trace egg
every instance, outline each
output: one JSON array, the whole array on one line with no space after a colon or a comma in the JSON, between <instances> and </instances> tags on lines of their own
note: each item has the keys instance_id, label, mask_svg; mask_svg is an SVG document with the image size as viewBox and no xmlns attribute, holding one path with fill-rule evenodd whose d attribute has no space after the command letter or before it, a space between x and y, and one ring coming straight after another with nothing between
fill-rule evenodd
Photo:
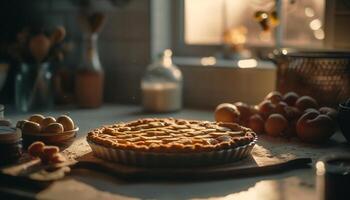
<instances>
[{"instance_id":1,"label":"egg","mask_svg":"<svg viewBox=\"0 0 350 200\"><path fill-rule=\"evenodd\" d=\"M286 103L282 101L281 101L276 104L275 105L275 109L274 107L273 113L277 113L282 115L285 116L286 116L286 112L285 107L288 106L287 103Z\"/></svg>"},{"instance_id":2,"label":"egg","mask_svg":"<svg viewBox=\"0 0 350 200\"><path fill-rule=\"evenodd\" d=\"M283 97L283 101L284 101L290 106L294 106L299 97L299 95L297 93L293 92L290 92L286 93Z\"/></svg>"},{"instance_id":3,"label":"egg","mask_svg":"<svg viewBox=\"0 0 350 200\"><path fill-rule=\"evenodd\" d=\"M45 118L45 120L44 118L40 124L42 129L45 129L49 124L54 123L56 122L55 118L50 116L48 117Z\"/></svg>"},{"instance_id":4,"label":"egg","mask_svg":"<svg viewBox=\"0 0 350 200\"><path fill-rule=\"evenodd\" d=\"M63 126L62 125L62 124L54 122L55 123L52 123L46 126L42 131L44 133L62 133L64 130Z\"/></svg>"},{"instance_id":5,"label":"egg","mask_svg":"<svg viewBox=\"0 0 350 200\"><path fill-rule=\"evenodd\" d=\"M275 137L282 135L285 130L286 130L288 126L288 122L283 115L279 114L273 114L269 116L265 123L265 132L269 135Z\"/></svg>"},{"instance_id":6,"label":"egg","mask_svg":"<svg viewBox=\"0 0 350 200\"><path fill-rule=\"evenodd\" d=\"M226 122L235 123L239 122L240 114L240 113L236 106L232 104L228 103L223 103L221 104L220 104L216 107L214 115L215 115L215 120L218 122Z\"/></svg>"},{"instance_id":7,"label":"egg","mask_svg":"<svg viewBox=\"0 0 350 200\"><path fill-rule=\"evenodd\" d=\"M45 118L43 115L39 114L33 114L35 115L31 115L28 119L28 121L35 122L39 124L43 123L42 122Z\"/></svg>"},{"instance_id":8,"label":"egg","mask_svg":"<svg viewBox=\"0 0 350 200\"><path fill-rule=\"evenodd\" d=\"M27 122L29 121L27 120L21 120L16 123L16 128L23 129L23 127L26 121Z\"/></svg>"},{"instance_id":9,"label":"egg","mask_svg":"<svg viewBox=\"0 0 350 200\"><path fill-rule=\"evenodd\" d=\"M63 125L64 131L69 131L74 129L74 123L72 119L68 116L67 115L63 115L59 117L58 117L56 121L56 122L61 124Z\"/></svg>"},{"instance_id":10,"label":"egg","mask_svg":"<svg viewBox=\"0 0 350 200\"><path fill-rule=\"evenodd\" d=\"M275 109L276 107L275 103L274 105L270 100L265 100L259 104L258 107L259 111L258 111L261 117L262 115L263 119L267 119L269 115L271 115Z\"/></svg>"},{"instance_id":11,"label":"egg","mask_svg":"<svg viewBox=\"0 0 350 200\"><path fill-rule=\"evenodd\" d=\"M334 120L337 121L338 113L338 111L333 108L327 107L321 107L319 110L319 111L321 114L325 114L327 115Z\"/></svg>"},{"instance_id":12,"label":"egg","mask_svg":"<svg viewBox=\"0 0 350 200\"><path fill-rule=\"evenodd\" d=\"M316 143L320 143L324 142L334 134L336 130L336 126L335 121L330 118L327 114L322 114L319 112L312 111L302 115L297 122L296 129L297 135L301 140L305 142Z\"/></svg>"},{"instance_id":13,"label":"egg","mask_svg":"<svg viewBox=\"0 0 350 200\"><path fill-rule=\"evenodd\" d=\"M269 100L274 104L276 104L281 101L283 97L282 96L280 92L276 91L273 91L269 93L265 98L265 100Z\"/></svg>"},{"instance_id":14,"label":"egg","mask_svg":"<svg viewBox=\"0 0 350 200\"><path fill-rule=\"evenodd\" d=\"M318 104L316 100L313 98L309 96L303 96L299 98L298 99L295 104L296 107L301 111L303 111L309 108L318 108Z\"/></svg>"},{"instance_id":15,"label":"egg","mask_svg":"<svg viewBox=\"0 0 350 200\"><path fill-rule=\"evenodd\" d=\"M249 119L252 115L251 109L249 105L245 103L241 102L237 102L233 105L235 105L240 113L240 124L244 126L248 126Z\"/></svg>"},{"instance_id":16,"label":"egg","mask_svg":"<svg viewBox=\"0 0 350 200\"><path fill-rule=\"evenodd\" d=\"M41 129L40 124L39 124L35 122L28 121L24 121L22 127L22 132L25 134L37 134L41 132Z\"/></svg>"},{"instance_id":17,"label":"egg","mask_svg":"<svg viewBox=\"0 0 350 200\"><path fill-rule=\"evenodd\" d=\"M264 123L265 123L262 117L259 114L255 114L251 116L249 120L248 127L252 129L255 133L260 134L264 133Z\"/></svg>"}]
</instances>

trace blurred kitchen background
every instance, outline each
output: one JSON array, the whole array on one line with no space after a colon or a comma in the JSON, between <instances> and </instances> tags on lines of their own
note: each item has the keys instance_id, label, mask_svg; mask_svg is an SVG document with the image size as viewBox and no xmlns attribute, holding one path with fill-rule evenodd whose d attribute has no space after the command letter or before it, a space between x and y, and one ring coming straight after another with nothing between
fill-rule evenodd
<instances>
[{"instance_id":1,"label":"blurred kitchen background","mask_svg":"<svg viewBox=\"0 0 350 200\"><path fill-rule=\"evenodd\" d=\"M0 99L3 104L15 104L15 93L19 91L14 83L24 61L17 56L16 49L21 32L32 36L43 33L50 36L59 27L63 27L66 35L58 48L60 52L58 57L49 62L54 68L52 76L55 105L75 105L77 92L75 79L87 50L86 27L85 19L92 19L92 28L96 22L97 48L98 58L102 71L104 71L103 102L112 103L139 104L141 100L140 82L148 65L155 61L165 49L172 49L173 63L181 69L183 78L183 102L185 107L212 108L220 102L229 102L242 101L252 104L256 103L276 87L276 66L269 58L274 49L284 47L299 49L328 49L345 50L350 48L349 26L350 12L350 0L248 0L244 1L228 0L77 0L30 0L2 0L0 4L1 13L0 50L1 73L0 77L1 93ZM91 85L86 86L88 90L96 85L94 81L90 81Z\"/></svg>"}]
</instances>

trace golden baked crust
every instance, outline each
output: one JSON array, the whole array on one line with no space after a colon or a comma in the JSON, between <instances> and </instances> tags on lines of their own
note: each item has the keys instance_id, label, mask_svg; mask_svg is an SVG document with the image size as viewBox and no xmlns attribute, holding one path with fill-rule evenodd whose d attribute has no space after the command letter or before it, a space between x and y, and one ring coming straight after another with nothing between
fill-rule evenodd
<instances>
[{"instance_id":1,"label":"golden baked crust","mask_svg":"<svg viewBox=\"0 0 350 200\"><path fill-rule=\"evenodd\" d=\"M251 129L240 126L234 123L225 123L204 121L167 118L160 119L158 118L148 118L129 122L127 123L119 123L99 128L88 133L87 140L107 147L125 150L130 150L152 152L167 152L171 153L180 152L195 152L208 151L232 148L246 145L250 143L254 140L256 135Z\"/></svg>"}]
</instances>

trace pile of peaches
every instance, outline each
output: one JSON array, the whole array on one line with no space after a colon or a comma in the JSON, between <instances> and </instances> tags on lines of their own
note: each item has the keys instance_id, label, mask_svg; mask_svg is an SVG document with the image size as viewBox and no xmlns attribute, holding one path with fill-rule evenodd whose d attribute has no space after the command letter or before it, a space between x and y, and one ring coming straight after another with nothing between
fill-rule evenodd
<instances>
[{"instance_id":1,"label":"pile of peaches","mask_svg":"<svg viewBox=\"0 0 350 200\"><path fill-rule=\"evenodd\" d=\"M237 123L243 126L248 127L258 134L266 134L275 137L288 137L288 138L297 136L301 141L312 143L320 143L324 142L333 135L336 130L337 125L336 124L337 112L335 109L328 107L320 107L317 101L313 98L309 96L300 96L294 92L289 92L283 95L280 92L274 91L269 93L261 103L257 105L251 105L241 102L237 102L233 104L227 103L223 103L217 106L215 112L215 120L219 122L230 122Z\"/></svg>"}]
</instances>

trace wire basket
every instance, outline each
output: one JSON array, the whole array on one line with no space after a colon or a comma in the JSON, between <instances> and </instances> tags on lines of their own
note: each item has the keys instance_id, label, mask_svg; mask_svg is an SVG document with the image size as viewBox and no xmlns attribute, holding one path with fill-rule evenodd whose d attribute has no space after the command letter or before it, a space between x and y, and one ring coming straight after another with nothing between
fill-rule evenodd
<instances>
[{"instance_id":1,"label":"wire basket","mask_svg":"<svg viewBox=\"0 0 350 200\"><path fill-rule=\"evenodd\" d=\"M338 103L346 100L350 95L350 52L300 52L283 49L274 52L274 60L277 64L277 82L276 89L282 93L293 91L301 95L308 95L313 97L318 101L320 105L327 106L337 106Z\"/></svg>"}]
</instances>

